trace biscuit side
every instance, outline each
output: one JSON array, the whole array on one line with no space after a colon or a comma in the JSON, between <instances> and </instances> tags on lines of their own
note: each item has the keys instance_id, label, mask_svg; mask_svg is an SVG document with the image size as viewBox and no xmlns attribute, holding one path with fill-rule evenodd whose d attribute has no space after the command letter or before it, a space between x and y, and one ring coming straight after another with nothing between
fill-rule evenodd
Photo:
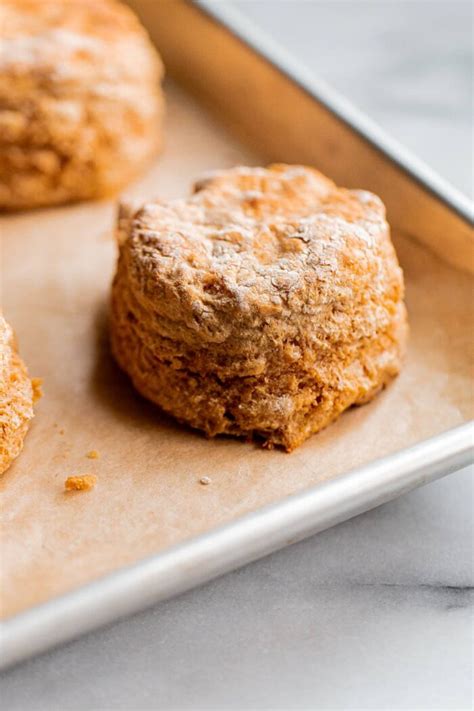
<instances>
[{"instance_id":1,"label":"biscuit side","mask_svg":"<svg viewBox=\"0 0 474 711\"><path fill-rule=\"evenodd\" d=\"M33 406L35 398L35 392L25 365L16 350L11 330L2 318L0 325L2 332L0 348L0 474L4 473L21 451L29 424L34 415Z\"/></svg>"}]
</instances>

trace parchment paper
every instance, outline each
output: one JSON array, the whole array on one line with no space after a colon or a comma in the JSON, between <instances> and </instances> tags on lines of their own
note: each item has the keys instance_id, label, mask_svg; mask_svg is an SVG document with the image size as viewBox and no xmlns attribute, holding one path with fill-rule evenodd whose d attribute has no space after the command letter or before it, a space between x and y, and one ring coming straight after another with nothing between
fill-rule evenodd
<instances>
[{"instance_id":1,"label":"parchment paper","mask_svg":"<svg viewBox=\"0 0 474 711\"><path fill-rule=\"evenodd\" d=\"M336 423L291 454L262 450L257 446L226 438L209 441L197 433L176 424L138 396L113 362L108 351L105 315L109 284L114 269L115 251L111 230L115 210L113 200L2 217L3 309L16 332L31 375L44 377L44 394L20 457L1 479L1 566L2 616L11 615L238 516L463 422L471 416L472 398L469 365L472 354L472 280L450 268L408 238L396 235L395 241L406 276L411 335L408 360L401 376L371 404L348 412ZM236 163L257 164L259 159L231 140L202 110L174 88L168 86L167 147L160 159L128 193L134 196L178 196L187 193L190 183L203 171ZM98 487L87 493L64 493L64 481L67 475L91 473L98 475ZM98 460L86 459L86 453L94 448L101 454ZM198 482L202 475L212 480L206 487Z\"/></svg>"}]
</instances>

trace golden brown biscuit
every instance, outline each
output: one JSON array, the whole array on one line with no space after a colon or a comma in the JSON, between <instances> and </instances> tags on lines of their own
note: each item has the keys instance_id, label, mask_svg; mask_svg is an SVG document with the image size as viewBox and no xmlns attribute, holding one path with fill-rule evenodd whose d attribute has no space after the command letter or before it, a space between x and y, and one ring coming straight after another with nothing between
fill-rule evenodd
<instances>
[{"instance_id":1,"label":"golden brown biscuit","mask_svg":"<svg viewBox=\"0 0 474 711\"><path fill-rule=\"evenodd\" d=\"M241 167L216 173L197 184L194 194L186 200L146 203L140 210L122 208L119 221L119 260L112 291L111 338L114 355L140 392L178 419L211 435L222 433L263 438L267 446L281 445L289 451L335 419L347 407L369 401L400 369L407 333L403 278L390 237L383 204L375 195L362 191L340 189L314 169L275 164L267 169Z\"/></svg>"},{"instance_id":2,"label":"golden brown biscuit","mask_svg":"<svg viewBox=\"0 0 474 711\"><path fill-rule=\"evenodd\" d=\"M12 330L3 317L0 314L0 475L4 472L21 451L29 423L33 416L33 405L35 400L39 395L39 388L36 381L30 380L25 366L17 352Z\"/></svg>"},{"instance_id":3,"label":"golden brown biscuit","mask_svg":"<svg viewBox=\"0 0 474 711\"><path fill-rule=\"evenodd\" d=\"M163 100L160 88L162 64L144 29L131 11L116 0L1 0L0 12L0 209L21 209L104 196L119 190L148 163L160 147Z\"/></svg>"}]
</instances>

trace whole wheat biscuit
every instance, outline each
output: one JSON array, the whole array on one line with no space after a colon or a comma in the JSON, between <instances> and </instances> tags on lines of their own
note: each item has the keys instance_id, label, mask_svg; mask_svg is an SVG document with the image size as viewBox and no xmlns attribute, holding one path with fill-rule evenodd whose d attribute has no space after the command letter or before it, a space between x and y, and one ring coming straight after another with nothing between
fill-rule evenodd
<instances>
[{"instance_id":1,"label":"whole wheat biscuit","mask_svg":"<svg viewBox=\"0 0 474 711\"><path fill-rule=\"evenodd\" d=\"M335 419L346 408L369 401L400 369L407 333L403 278L390 237L383 204L375 195L362 191L340 189L315 170L301 166L273 165L267 169L241 167L212 174L198 183L190 199L147 203L140 209L123 207L119 216L119 260L112 291L111 320L111 345L118 363L130 375L137 390L180 420L213 436L220 433L262 438L268 446L279 445L290 451Z\"/></svg>"},{"instance_id":2,"label":"whole wheat biscuit","mask_svg":"<svg viewBox=\"0 0 474 711\"><path fill-rule=\"evenodd\" d=\"M0 314L0 475L4 472L21 451L29 423L33 416L33 405L36 398L39 394L35 382L30 380L25 366L17 352L12 329Z\"/></svg>"},{"instance_id":3,"label":"whole wheat biscuit","mask_svg":"<svg viewBox=\"0 0 474 711\"><path fill-rule=\"evenodd\" d=\"M146 165L160 147L163 99L160 87L162 64L144 29L131 11L116 0L3 0L0 6L0 209L21 209L104 196L119 190Z\"/></svg>"}]
</instances>

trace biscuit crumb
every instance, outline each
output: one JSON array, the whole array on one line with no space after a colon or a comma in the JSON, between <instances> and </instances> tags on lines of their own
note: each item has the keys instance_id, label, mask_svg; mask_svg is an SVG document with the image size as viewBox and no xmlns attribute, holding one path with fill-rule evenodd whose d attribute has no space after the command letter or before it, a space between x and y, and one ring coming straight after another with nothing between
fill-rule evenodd
<instances>
[{"instance_id":1,"label":"biscuit crumb","mask_svg":"<svg viewBox=\"0 0 474 711\"><path fill-rule=\"evenodd\" d=\"M65 491L88 491L95 487L97 480L97 476L90 474L84 474L86 475L73 476L69 476L65 481Z\"/></svg>"},{"instance_id":2,"label":"biscuit crumb","mask_svg":"<svg viewBox=\"0 0 474 711\"><path fill-rule=\"evenodd\" d=\"M86 457L90 459L97 459L100 457L100 453L96 450L89 450L91 451L87 452Z\"/></svg>"},{"instance_id":3,"label":"biscuit crumb","mask_svg":"<svg viewBox=\"0 0 474 711\"><path fill-rule=\"evenodd\" d=\"M31 381L33 392L33 402L36 403L43 395L42 386L43 382L43 378L35 377L31 379Z\"/></svg>"},{"instance_id":4,"label":"biscuit crumb","mask_svg":"<svg viewBox=\"0 0 474 711\"><path fill-rule=\"evenodd\" d=\"M205 476L204 476L199 479L199 483L202 485L208 485L211 483L211 479L209 477Z\"/></svg>"}]
</instances>

